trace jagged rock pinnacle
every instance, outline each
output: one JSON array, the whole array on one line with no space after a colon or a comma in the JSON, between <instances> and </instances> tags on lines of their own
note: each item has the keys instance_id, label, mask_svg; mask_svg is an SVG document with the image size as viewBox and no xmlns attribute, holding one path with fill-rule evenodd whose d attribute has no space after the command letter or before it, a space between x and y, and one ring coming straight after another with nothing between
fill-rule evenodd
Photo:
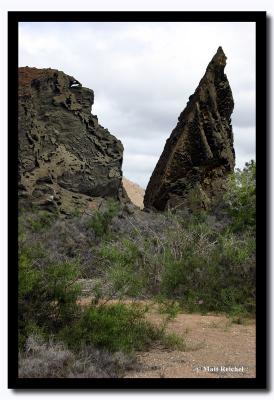
<instances>
[{"instance_id":1,"label":"jagged rock pinnacle","mask_svg":"<svg viewBox=\"0 0 274 400\"><path fill-rule=\"evenodd\" d=\"M207 208L220 199L225 187L226 175L234 169L235 161L235 154L233 146L233 136L230 118L234 107L234 103L230 86L224 71L227 58L220 46L209 64L194 94L190 97L186 107L179 117L178 123L167 142L164 149L151 177L145 193L144 203L145 207L153 207L159 210L176 207L185 208Z\"/></svg>"},{"instance_id":2,"label":"jagged rock pinnacle","mask_svg":"<svg viewBox=\"0 0 274 400\"><path fill-rule=\"evenodd\" d=\"M214 55L207 68L207 71L211 71L217 69L221 70L223 72L226 65L226 62L227 58L221 46L217 49L217 51L215 55Z\"/></svg>"}]
</instances>

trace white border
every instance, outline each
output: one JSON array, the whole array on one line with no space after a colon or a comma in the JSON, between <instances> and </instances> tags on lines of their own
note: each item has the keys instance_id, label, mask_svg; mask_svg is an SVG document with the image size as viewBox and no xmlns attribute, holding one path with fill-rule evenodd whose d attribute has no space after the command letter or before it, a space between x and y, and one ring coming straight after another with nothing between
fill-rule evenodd
<instances>
[{"instance_id":1,"label":"white border","mask_svg":"<svg viewBox=\"0 0 274 400\"><path fill-rule=\"evenodd\" d=\"M0 0L0 30L1 34L0 61L1 84L0 99L1 124L0 167L1 187L4 193L0 197L1 223L0 250L1 258L1 277L0 281L1 311L2 322L0 332L0 398L4 400L17 396L29 399L39 397L55 399L76 398L80 396L87 397L92 396L92 399L104 399L110 396L114 398L142 397L142 399L154 399L172 397L188 399L198 398L202 396L206 398L215 398L220 396L247 399L254 396L259 397L270 396L272 392L237 392L207 393L206 391L196 392L192 391L176 393L160 391L148 393L134 392L126 393L111 391L107 393L87 391L48 392L44 391L20 392L7 389L7 266L7 160L7 43L7 11L82 11L90 11L94 10L109 11L127 10L132 11L159 11L163 10L172 11L267 11L269 18L273 17L274 11L274 0L194 0L190 1L184 0L81 0L65 0L61 1L55 0L40 1L34 0ZM271 193L270 204L274 201L273 185L271 185ZM271 116L269 129L271 134L273 125L273 116ZM271 178L273 175L274 161L271 161ZM273 66L273 49L270 60ZM273 146L274 140L271 144L271 154L273 154ZM272 383L274 374L271 370L271 381ZM273 93L273 80L271 90L271 98ZM272 273L271 287L273 288L273 275ZM273 215L270 223L273 228ZM271 40L273 40L273 34L271 29ZM273 295L270 303L273 305ZM269 105L269 113L272 107ZM273 332L273 320L271 332ZM273 350L271 358L273 361Z\"/></svg>"}]
</instances>

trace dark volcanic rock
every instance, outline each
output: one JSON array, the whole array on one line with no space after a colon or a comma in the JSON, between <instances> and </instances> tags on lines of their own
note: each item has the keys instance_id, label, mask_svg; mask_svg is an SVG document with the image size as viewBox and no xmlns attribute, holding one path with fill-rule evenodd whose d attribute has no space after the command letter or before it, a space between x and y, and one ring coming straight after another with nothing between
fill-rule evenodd
<instances>
[{"instance_id":1,"label":"dark volcanic rock","mask_svg":"<svg viewBox=\"0 0 274 400\"><path fill-rule=\"evenodd\" d=\"M163 210L174 207L195 209L206 208L219 201L224 190L226 177L229 172L233 171L235 163L235 155L233 145L233 136L230 118L233 110L234 104L231 89L224 71L226 63L226 56L220 46L209 65L194 94L190 97L186 107L179 117L178 123L167 142L160 158L151 177L145 193L144 202L145 207L153 207L159 210Z\"/></svg>"},{"instance_id":2,"label":"dark volcanic rock","mask_svg":"<svg viewBox=\"0 0 274 400\"><path fill-rule=\"evenodd\" d=\"M90 114L94 99L94 94L92 90L82 87L80 83L72 77L53 69L39 69L26 67L19 69L19 122L19 189L19 194L26 202L26 198L32 203L49 208L49 203L53 202L53 209L58 203L58 209L64 212L83 208L90 203L91 197L110 197L118 199L122 189L122 173L121 169L123 152L123 145L109 131L98 124L97 116Z\"/></svg>"}]
</instances>

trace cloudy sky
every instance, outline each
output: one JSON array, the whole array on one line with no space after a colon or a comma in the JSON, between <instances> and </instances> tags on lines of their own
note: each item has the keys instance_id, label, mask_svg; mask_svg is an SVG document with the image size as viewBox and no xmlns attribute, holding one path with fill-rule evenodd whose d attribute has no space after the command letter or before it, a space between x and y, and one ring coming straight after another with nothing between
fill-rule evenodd
<instances>
[{"instance_id":1,"label":"cloudy sky","mask_svg":"<svg viewBox=\"0 0 274 400\"><path fill-rule=\"evenodd\" d=\"M226 73L232 89L235 105L232 117L236 155L236 166L242 168L245 162L255 158L255 23L224 22L212 23L185 22L175 23L88 23L60 23L20 23L19 32L19 66L29 66L41 68L55 68L73 76L85 86L95 90L95 101L92 112L98 115L99 122L123 142L124 150L123 174L145 188L162 151L166 140L177 123L178 116L185 107L189 96L193 93L204 73L207 65L221 44L227 57Z\"/></svg>"}]
</instances>

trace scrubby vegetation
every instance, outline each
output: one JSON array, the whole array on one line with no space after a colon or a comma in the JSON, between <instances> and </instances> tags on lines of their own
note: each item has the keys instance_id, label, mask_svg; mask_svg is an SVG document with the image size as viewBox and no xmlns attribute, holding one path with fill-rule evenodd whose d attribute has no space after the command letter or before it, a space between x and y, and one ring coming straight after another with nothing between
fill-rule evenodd
<instances>
[{"instance_id":1,"label":"scrubby vegetation","mask_svg":"<svg viewBox=\"0 0 274 400\"><path fill-rule=\"evenodd\" d=\"M166 330L167 323L180 312L222 312L230 315L234 322L241 322L243 317L255 315L255 164L252 160L242 171L237 170L228 180L228 188L220 212L190 212L177 210L164 213L129 212L119 204L112 201L105 202L103 209L91 215L74 215L69 218L62 218L44 211L32 210L22 210L19 220L19 322L20 376L41 377L119 377L135 363L134 351L148 348L153 342L160 342L164 347L184 348L184 339L175 335L167 335ZM145 318L153 303L157 304L159 312L164 316L161 326L154 326ZM80 304L84 295L91 301L84 306ZM87 288L83 294L83 284L88 282ZM145 306L140 300L150 300Z\"/></svg>"},{"instance_id":2,"label":"scrubby vegetation","mask_svg":"<svg viewBox=\"0 0 274 400\"><path fill-rule=\"evenodd\" d=\"M88 221L87 226L92 229L95 234L97 238L104 238L109 234L110 230L110 225L112 220L117 214L119 210L119 204L113 200L109 200L106 209L102 211L96 211L90 220Z\"/></svg>"},{"instance_id":3,"label":"scrubby vegetation","mask_svg":"<svg viewBox=\"0 0 274 400\"><path fill-rule=\"evenodd\" d=\"M245 167L242 171L238 169L229 177L228 186L228 190L225 196L228 208L228 211L232 218L231 230L236 231L243 230L249 227L255 229L256 211L256 164L253 159L250 162L245 164Z\"/></svg>"},{"instance_id":4,"label":"scrubby vegetation","mask_svg":"<svg viewBox=\"0 0 274 400\"><path fill-rule=\"evenodd\" d=\"M93 345L98 347L105 348L113 352L122 351L126 353L130 353L134 350L141 350L145 348L155 340L160 339L164 336L161 331L144 320L144 308L136 305L126 305L118 302L118 304L102 305L90 307L86 308L82 313L78 321L72 327L68 326L60 332L60 337L72 348L79 351L83 345Z\"/></svg>"},{"instance_id":5,"label":"scrubby vegetation","mask_svg":"<svg viewBox=\"0 0 274 400\"><path fill-rule=\"evenodd\" d=\"M236 234L220 227L217 223L213 224L211 217L209 221L182 223L178 218L174 218L172 227L167 229L163 239L149 230L146 234L130 236L123 240L115 240L101 244L98 253L101 257L98 261L105 272L108 282L112 283L112 293L119 297L126 296L139 296L148 297L152 295L164 297L171 300L175 299L180 302L182 308L191 311L220 311L229 313L240 307L249 314L255 311L255 298L254 294L255 280L255 261L254 257L255 245L254 235L248 231Z\"/></svg>"},{"instance_id":6,"label":"scrubby vegetation","mask_svg":"<svg viewBox=\"0 0 274 400\"><path fill-rule=\"evenodd\" d=\"M123 376L124 372L134 368L139 368L134 355L119 352L113 353L103 349L99 349L92 346L87 346L78 353L74 353L70 350L63 343L50 340L46 342L40 336L34 335L30 335L26 342L25 348L24 352L19 352L19 377L24 378L117 378Z\"/></svg>"}]
</instances>

